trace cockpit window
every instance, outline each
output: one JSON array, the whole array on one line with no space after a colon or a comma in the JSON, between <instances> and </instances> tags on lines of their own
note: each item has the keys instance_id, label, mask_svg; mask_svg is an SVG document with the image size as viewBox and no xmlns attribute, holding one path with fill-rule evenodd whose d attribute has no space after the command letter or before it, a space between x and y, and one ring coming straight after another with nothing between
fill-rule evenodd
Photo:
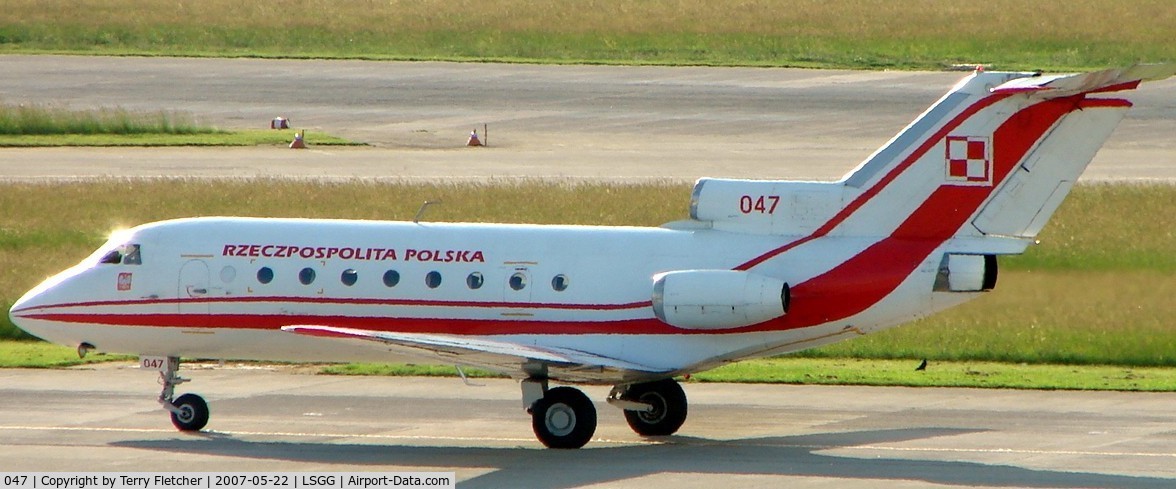
<instances>
[{"instance_id":1,"label":"cockpit window","mask_svg":"<svg viewBox=\"0 0 1176 489\"><path fill-rule=\"evenodd\" d=\"M136 244L129 244L124 247L125 251L123 258L122 263L126 265L137 265L141 264L140 245Z\"/></svg>"},{"instance_id":2,"label":"cockpit window","mask_svg":"<svg viewBox=\"0 0 1176 489\"><path fill-rule=\"evenodd\" d=\"M120 249L114 249L105 254L100 260L100 263L105 264L117 264L121 263L122 258L122 254Z\"/></svg>"},{"instance_id":3,"label":"cockpit window","mask_svg":"<svg viewBox=\"0 0 1176 489\"><path fill-rule=\"evenodd\" d=\"M140 251L140 245L136 244L126 244L111 250L102 256L98 263L105 264L139 265L142 263Z\"/></svg>"}]
</instances>

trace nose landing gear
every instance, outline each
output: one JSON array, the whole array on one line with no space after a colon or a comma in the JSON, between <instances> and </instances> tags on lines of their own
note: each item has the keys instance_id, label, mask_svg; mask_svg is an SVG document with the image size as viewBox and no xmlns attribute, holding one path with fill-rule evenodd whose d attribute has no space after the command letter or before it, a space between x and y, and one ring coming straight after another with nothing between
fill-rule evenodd
<instances>
[{"instance_id":1,"label":"nose landing gear","mask_svg":"<svg viewBox=\"0 0 1176 489\"><path fill-rule=\"evenodd\" d=\"M178 429L182 431L199 431L207 424L209 417L209 410L207 404L203 398L196 394L188 393L181 396L165 406L171 413L172 424Z\"/></svg>"},{"instance_id":2,"label":"nose landing gear","mask_svg":"<svg viewBox=\"0 0 1176 489\"><path fill-rule=\"evenodd\" d=\"M206 401L198 394L188 393L174 399L174 390L177 385L190 381L177 375L180 362L179 357L142 357L140 363L141 367L158 368L160 372L160 378L163 386L158 401L170 414L172 423L180 431L198 431L205 427L209 419L210 414Z\"/></svg>"}]
</instances>

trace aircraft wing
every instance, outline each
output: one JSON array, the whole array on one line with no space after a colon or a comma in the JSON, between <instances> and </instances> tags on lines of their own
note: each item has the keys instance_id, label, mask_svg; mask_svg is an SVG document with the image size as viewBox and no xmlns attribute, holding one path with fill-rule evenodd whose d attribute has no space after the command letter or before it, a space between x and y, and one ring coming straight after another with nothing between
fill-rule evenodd
<instances>
[{"instance_id":1,"label":"aircraft wing","mask_svg":"<svg viewBox=\"0 0 1176 489\"><path fill-rule=\"evenodd\" d=\"M430 363L444 363L477 367L508 374L514 378L538 375L565 381L589 383L614 383L625 380L635 380L670 371L576 350L528 345L512 342L460 336L413 333L397 333L338 327L313 325L283 326L283 331L306 336L321 338L325 341L338 341L376 346L396 355L419 358Z\"/></svg>"},{"instance_id":2,"label":"aircraft wing","mask_svg":"<svg viewBox=\"0 0 1176 489\"><path fill-rule=\"evenodd\" d=\"M1165 79L1176 74L1176 63L1164 63L1162 64L1141 64L1125 68L1111 69L1093 72L1068 75L1041 76L1018 78L993 88L992 93L1014 93L1033 92L1045 98L1053 98L1073 95L1081 93L1108 92L1135 88L1140 82Z\"/></svg>"}]
</instances>

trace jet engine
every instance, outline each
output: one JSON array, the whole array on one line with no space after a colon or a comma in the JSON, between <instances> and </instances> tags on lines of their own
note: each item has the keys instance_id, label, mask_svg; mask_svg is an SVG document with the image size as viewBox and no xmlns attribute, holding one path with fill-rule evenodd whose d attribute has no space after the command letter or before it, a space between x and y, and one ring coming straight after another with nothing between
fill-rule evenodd
<instances>
[{"instance_id":1,"label":"jet engine","mask_svg":"<svg viewBox=\"0 0 1176 489\"><path fill-rule=\"evenodd\" d=\"M934 286L934 290L938 292L977 292L990 290L995 287L997 278L997 263L995 255L984 255L954 254L950 253L944 255L940 265Z\"/></svg>"},{"instance_id":2,"label":"jet engine","mask_svg":"<svg viewBox=\"0 0 1176 489\"><path fill-rule=\"evenodd\" d=\"M790 300L790 290L788 284L781 280L738 270L684 270L660 273L653 276L653 291L652 302L655 315L660 320L678 328L698 330L737 328L753 325L781 317L787 312Z\"/></svg>"}]
</instances>

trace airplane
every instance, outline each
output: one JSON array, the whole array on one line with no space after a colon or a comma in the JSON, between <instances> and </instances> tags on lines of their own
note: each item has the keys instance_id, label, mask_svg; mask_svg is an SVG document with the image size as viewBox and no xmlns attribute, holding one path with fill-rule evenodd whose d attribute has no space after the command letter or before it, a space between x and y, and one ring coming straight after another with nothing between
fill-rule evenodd
<instances>
[{"instance_id":1,"label":"airplane","mask_svg":"<svg viewBox=\"0 0 1176 489\"><path fill-rule=\"evenodd\" d=\"M655 228L218 217L197 217L149 223L115 233L89 257L33 288L12 306L9 317L22 329L45 340L90 351L139 355L141 367L160 371L163 387L158 400L180 431L201 431L209 420L208 403L198 394L175 395L181 358L308 362L412 362L477 367L510 375L520 383L522 403L538 440L548 448L580 448L590 441L598 424L595 405L579 388L551 383L613 385L606 402L621 409L629 426L640 436L674 435L687 419L688 399L676 378L744 359L782 354L853 338L904 323L977 298L996 286L999 256L1024 253L1132 104L1121 93L1176 74L1176 64L1159 64L1066 75L976 70L838 182L700 179L694 184L688 218Z\"/></svg>"}]
</instances>

